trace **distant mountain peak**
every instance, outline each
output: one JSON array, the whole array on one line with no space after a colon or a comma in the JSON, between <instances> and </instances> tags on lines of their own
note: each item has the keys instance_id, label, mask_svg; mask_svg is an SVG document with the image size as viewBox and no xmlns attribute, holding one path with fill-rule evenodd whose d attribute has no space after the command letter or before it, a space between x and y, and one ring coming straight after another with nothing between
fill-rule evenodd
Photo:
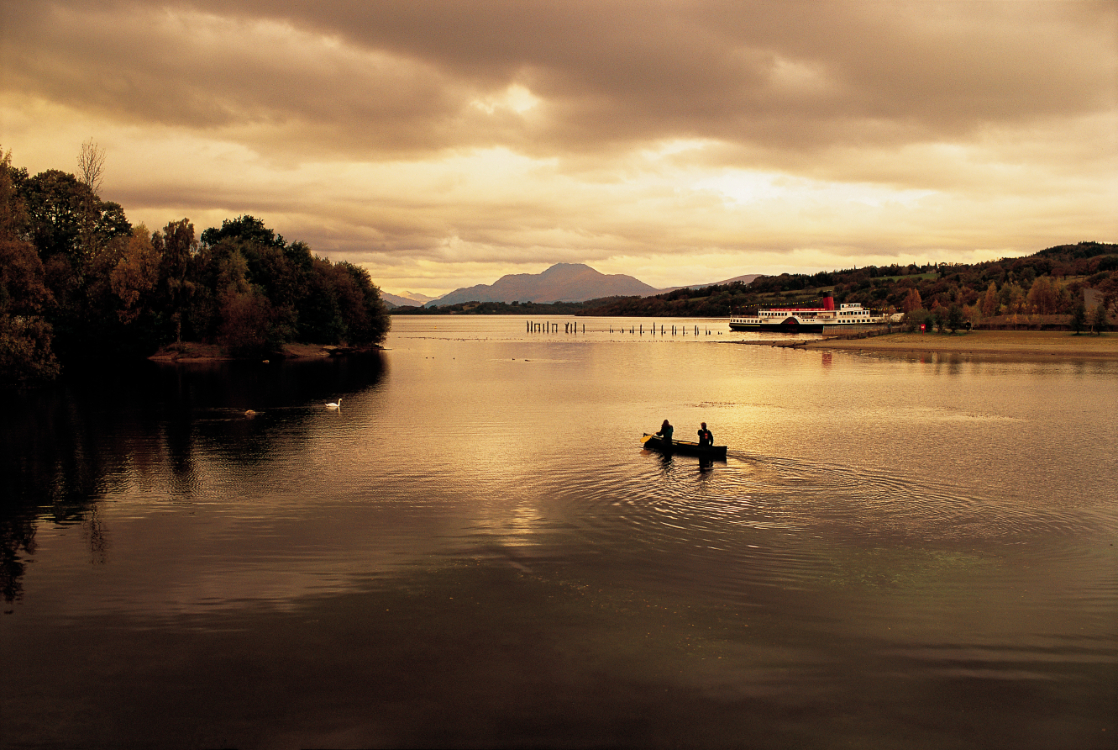
<instances>
[{"instance_id":1,"label":"distant mountain peak","mask_svg":"<svg viewBox=\"0 0 1118 750\"><path fill-rule=\"evenodd\" d=\"M457 289L427 305L448 305L474 301L481 302L577 302L611 296L636 296L654 293L656 289L633 277L621 274L604 275L586 264L576 263L557 263L538 274L510 274L502 277L492 285L481 285Z\"/></svg>"},{"instance_id":2,"label":"distant mountain peak","mask_svg":"<svg viewBox=\"0 0 1118 750\"><path fill-rule=\"evenodd\" d=\"M421 294L405 291L398 295L389 293L382 290L381 295L382 300L390 307L405 306L414 306L419 307L437 298Z\"/></svg>"}]
</instances>

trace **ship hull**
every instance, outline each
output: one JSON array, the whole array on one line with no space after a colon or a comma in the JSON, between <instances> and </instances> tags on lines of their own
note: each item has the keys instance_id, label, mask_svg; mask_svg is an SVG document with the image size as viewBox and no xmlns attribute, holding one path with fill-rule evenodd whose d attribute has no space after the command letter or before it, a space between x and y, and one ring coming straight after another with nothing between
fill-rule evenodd
<instances>
[{"instance_id":1,"label":"ship hull","mask_svg":"<svg viewBox=\"0 0 1118 750\"><path fill-rule=\"evenodd\" d=\"M731 331L750 331L792 333L822 333L825 327L823 323L808 323L793 319L789 321L756 323L757 324L731 321L729 325Z\"/></svg>"}]
</instances>

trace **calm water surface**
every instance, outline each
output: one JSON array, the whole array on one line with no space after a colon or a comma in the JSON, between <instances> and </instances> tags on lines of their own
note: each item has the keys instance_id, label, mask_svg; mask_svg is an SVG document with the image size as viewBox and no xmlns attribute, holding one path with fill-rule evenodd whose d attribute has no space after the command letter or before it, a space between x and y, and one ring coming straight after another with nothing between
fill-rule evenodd
<instances>
[{"instance_id":1,"label":"calm water surface","mask_svg":"<svg viewBox=\"0 0 1118 750\"><path fill-rule=\"evenodd\" d=\"M935 356L898 358L738 345L761 334L731 334L720 320L669 320L654 336L643 319L571 319L396 317L386 352L370 359L274 364L152 365L3 402L0 526L3 541L2 710L3 747L694 747L1113 748L1118 727L1118 447L1118 364ZM667 417L686 438L705 420L729 457L711 465L641 451L639 438ZM527 321L557 324L558 331L529 334Z\"/></svg>"}]
</instances>

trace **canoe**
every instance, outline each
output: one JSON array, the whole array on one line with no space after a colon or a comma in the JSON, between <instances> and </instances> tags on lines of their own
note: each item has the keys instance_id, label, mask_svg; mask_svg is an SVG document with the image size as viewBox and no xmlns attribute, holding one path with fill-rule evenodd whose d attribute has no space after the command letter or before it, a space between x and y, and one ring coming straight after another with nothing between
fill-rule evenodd
<instances>
[{"instance_id":1,"label":"canoe","mask_svg":"<svg viewBox=\"0 0 1118 750\"><path fill-rule=\"evenodd\" d=\"M641 441L645 449L659 451L665 453L678 453L719 460L726 460L727 446L700 446L697 442L689 441L672 440L670 445L666 444L659 436L645 433Z\"/></svg>"}]
</instances>

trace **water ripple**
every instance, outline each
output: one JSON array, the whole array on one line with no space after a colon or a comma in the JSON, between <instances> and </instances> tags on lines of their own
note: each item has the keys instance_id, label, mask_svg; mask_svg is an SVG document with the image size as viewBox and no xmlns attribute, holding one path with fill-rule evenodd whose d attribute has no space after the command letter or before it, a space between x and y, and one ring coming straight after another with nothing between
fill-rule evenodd
<instances>
[{"instance_id":1,"label":"water ripple","mask_svg":"<svg viewBox=\"0 0 1118 750\"><path fill-rule=\"evenodd\" d=\"M790 583L818 580L821 548L926 548L964 551L981 547L988 555L1012 546L1018 554L1045 556L1081 553L1065 544L1053 553L1053 541L1097 533L1099 520L1080 509L1022 507L972 493L948 482L932 485L885 471L809 462L778 456L737 454L709 467L700 467L697 460L641 452L637 468L624 461L605 463L592 475L573 467L555 467L562 477L549 476L547 485L564 487L551 510L569 520L592 545L602 549L634 549L637 556L672 551L676 558L690 549L695 556L713 556L726 567L746 571L763 563L764 578Z\"/></svg>"}]
</instances>

